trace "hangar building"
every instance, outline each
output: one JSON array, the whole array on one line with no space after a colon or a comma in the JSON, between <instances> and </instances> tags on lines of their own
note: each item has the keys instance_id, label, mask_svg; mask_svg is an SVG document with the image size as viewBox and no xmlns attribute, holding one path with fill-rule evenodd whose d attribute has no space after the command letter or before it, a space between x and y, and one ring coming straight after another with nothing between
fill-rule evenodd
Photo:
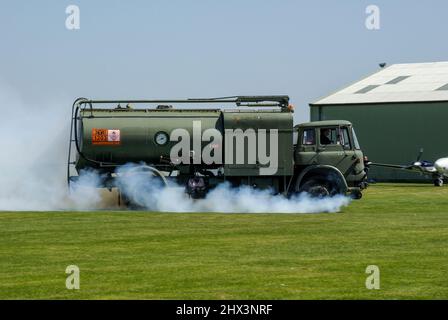
<instances>
[{"instance_id":1,"label":"hangar building","mask_svg":"<svg viewBox=\"0 0 448 320\"><path fill-rule=\"evenodd\" d=\"M420 148L424 148L422 160L434 161L442 157L448 157L448 62L395 64L385 68L353 84L310 104L311 121L342 119L351 121L354 125L359 140L364 153L374 162L396 164L409 164L416 160ZM417 173L378 167L371 167L370 178L380 181L412 181L426 179Z\"/></svg>"}]
</instances>

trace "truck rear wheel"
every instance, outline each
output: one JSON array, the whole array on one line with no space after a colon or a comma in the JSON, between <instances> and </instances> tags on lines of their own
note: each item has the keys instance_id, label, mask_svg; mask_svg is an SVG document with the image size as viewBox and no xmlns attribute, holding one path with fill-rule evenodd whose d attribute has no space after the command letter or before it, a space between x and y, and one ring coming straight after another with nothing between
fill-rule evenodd
<instances>
[{"instance_id":1,"label":"truck rear wheel","mask_svg":"<svg viewBox=\"0 0 448 320\"><path fill-rule=\"evenodd\" d=\"M119 191L119 203L131 209L137 210L150 209L154 206L160 193L167 185L167 181L163 174L155 168L145 165L141 165L129 169L125 169L120 175L118 187Z\"/></svg>"}]
</instances>

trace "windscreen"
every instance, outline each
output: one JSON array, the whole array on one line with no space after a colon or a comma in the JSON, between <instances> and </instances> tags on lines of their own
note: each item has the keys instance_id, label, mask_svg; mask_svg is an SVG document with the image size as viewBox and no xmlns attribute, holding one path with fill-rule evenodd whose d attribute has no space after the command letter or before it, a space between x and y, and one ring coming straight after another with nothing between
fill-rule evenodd
<instances>
[{"instance_id":1,"label":"windscreen","mask_svg":"<svg viewBox=\"0 0 448 320\"><path fill-rule=\"evenodd\" d=\"M353 128L352 127L352 131L353 141L355 149L359 149L357 150L361 149L360 146L360 145L355 132Z\"/></svg>"}]
</instances>

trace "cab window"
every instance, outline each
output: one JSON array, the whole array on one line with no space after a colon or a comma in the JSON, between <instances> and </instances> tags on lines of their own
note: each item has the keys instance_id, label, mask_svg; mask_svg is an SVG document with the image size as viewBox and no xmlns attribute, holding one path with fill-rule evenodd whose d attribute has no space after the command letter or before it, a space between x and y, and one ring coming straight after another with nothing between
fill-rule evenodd
<instances>
[{"instance_id":1,"label":"cab window","mask_svg":"<svg viewBox=\"0 0 448 320\"><path fill-rule=\"evenodd\" d=\"M361 148L356 135L354 130L352 127L352 134L354 142L354 145L355 149L360 150Z\"/></svg>"},{"instance_id":2,"label":"cab window","mask_svg":"<svg viewBox=\"0 0 448 320\"><path fill-rule=\"evenodd\" d=\"M307 129L303 131L302 140L302 145L315 145L315 130L313 129Z\"/></svg>"},{"instance_id":3,"label":"cab window","mask_svg":"<svg viewBox=\"0 0 448 320\"><path fill-rule=\"evenodd\" d=\"M341 142L345 150L346 149L351 149L351 147L349 135L349 131L347 127L343 127L342 129L341 127Z\"/></svg>"},{"instance_id":4,"label":"cab window","mask_svg":"<svg viewBox=\"0 0 448 320\"><path fill-rule=\"evenodd\" d=\"M320 144L323 145L335 145L340 143L338 143L337 134L337 128L321 128L320 131Z\"/></svg>"}]
</instances>

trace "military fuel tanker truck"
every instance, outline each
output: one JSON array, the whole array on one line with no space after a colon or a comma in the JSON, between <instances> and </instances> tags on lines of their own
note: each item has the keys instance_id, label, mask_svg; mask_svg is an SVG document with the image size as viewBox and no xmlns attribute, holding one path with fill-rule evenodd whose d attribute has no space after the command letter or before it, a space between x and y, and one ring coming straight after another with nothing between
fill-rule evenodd
<instances>
[{"instance_id":1,"label":"military fuel tanker truck","mask_svg":"<svg viewBox=\"0 0 448 320\"><path fill-rule=\"evenodd\" d=\"M100 187L111 189L118 188L117 177L119 168L130 163L138 164L133 173L159 179L165 186L172 180L185 186L185 191L193 198L205 197L207 192L225 181L235 187L244 186L269 190L289 196L303 192L320 197L349 193L354 198L362 198L361 190L367 186L365 160L351 123L347 121L322 121L293 125L293 108L289 103L289 96L237 96L220 98L175 100L92 100L80 98L73 103L67 173L69 184L77 180L82 170L96 170L102 178Z\"/></svg>"}]
</instances>

